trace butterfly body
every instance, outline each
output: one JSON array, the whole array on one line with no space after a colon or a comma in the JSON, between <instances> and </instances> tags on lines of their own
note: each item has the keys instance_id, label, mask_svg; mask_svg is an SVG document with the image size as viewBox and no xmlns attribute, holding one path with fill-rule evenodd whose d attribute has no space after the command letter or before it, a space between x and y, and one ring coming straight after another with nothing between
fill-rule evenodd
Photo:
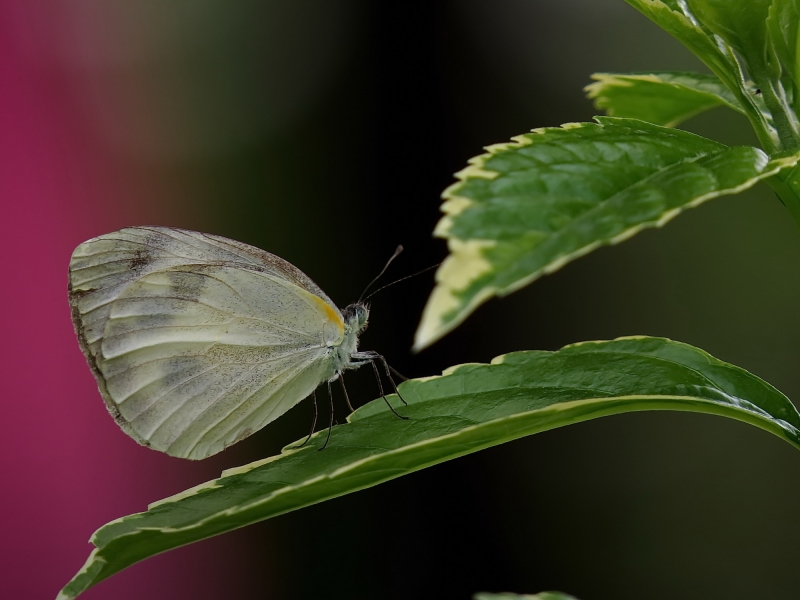
<instances>
[{"instance_id":1,"label":"butterfly body","mask_svg":"<svg viewBox=\"0 0 800 600\"><path fill-rule=\"evenodd\" d=\"M368 308L358 302L341 312L313 281L290 263L259 249L218 236L171 228L133 227L95 238L78 246L71 258L69 296L76 333L109 410L123 429L140 443L175 456L197 460L211 455L261 429L313 392L320 383L338 378L344 370L360 366L371 359L371 353L358 352L358 336L367 326Z\"/></svg>"}]
</instances>

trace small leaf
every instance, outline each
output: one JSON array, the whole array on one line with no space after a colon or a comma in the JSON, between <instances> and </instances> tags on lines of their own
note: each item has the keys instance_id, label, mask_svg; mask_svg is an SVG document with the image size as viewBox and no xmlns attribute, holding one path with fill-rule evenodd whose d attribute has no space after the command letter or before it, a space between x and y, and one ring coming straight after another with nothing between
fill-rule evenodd
<instances>
[{"instance_id":1,"label":"small leaf","mask_svg":"<svg viewBox=\"0 0 800 600\"><path fill-rule=\"evenodd\" d=\"M765 98L754 94L748 79L748 74L744 72L734 49L729 42L716 34L726 25L719 23L709 23L698 17L693 11L699 5L704 16L709 12L710 3L714 3L718 0L695 0L687 3L683 0L625 0L631 5L677 39L705 63L735 97L753 126L761 143L768 152L775 152L787 149L780 135L791 137L791 128L787 121L788 116L779 111L774 116L765 107ZM751 0L730 0L733 11ZM774 95L771 84L758 82L757 86L767 86L771 102ZM753 0L758 6L770 0ZM774 122L775 118L779 121L778 126ZM723 5L727 0L719 0Z\"/></svg>"},{"instance_id":2,"label":"small leaf","mask_svg":"<svg viewBox=\"0 0 800 600\"><path fill-rule=\"evenodd\" d=\"M98 530L90 540L96 547L83 568L58 596L60 600L72 599L98 582L136 562L159 553L309 505L354 492L463 455L546 430L609 415L646 410L676 410L722 415L761 427L800 448L800 415L786 397L761 379L690 346L664 339L643 337L570 345L557 352L519 352L499 357L489 365L469 364L449 369L443 376L406 381L400 389L409 406L399 408L410 420L400 420L378 399L354 411L347 424L334 427L328 448L318 453L327 431L319 431L303 449L287 447L282 454L224 472L221 477L151 505L148 511L115 520Z\"/></svg>"},{"instance_id":3,"label":"small leaf","mask_svg":"<svg viewBox=\"0 0 800 600\"><path fill-rule=\"evenodd\" d=\"M767 29L766 24L772 0L688 0L688 4L693 14L703 26L726 42L746 63L749 71L766 69L768 59Z\"/></svg>"},{"instance_id":4,"label":"small leaf","mask_svg":"<svg viewBox=\"0 0 800 600\"><path fill-rule=\"evenodd\" d=\"M605 110L609 116L634 118L669 127L673 127L702 112L720 106L726 106L741 113L745 113L735 97L716 76L696 73L676 72L654 72L650 73L630 74L596 73L591 76L596 81L585 88L589 98L594 99L596 108Z\"/></svg>"},{"instance_id":5,"label":"small leaf","mask_svg":"<svg viewBox=\"0 0 800 600\"><path fill-rule=\"evenodd\" d=\"M769 14L766 21L767 34L773 50L775 59L780 67L781 79L785 90L791 90L794 97L795 111L798 107L798 83L800 83L800 61L798 55L798 26L800 22L800 0L774 0L769 9Z\"/></svg>"},{"instance_id":6,"label":"small leaf","mask_svg":"<svg viewBox=\"0 0 800 600\"><path fill-rule=\"evenodd\" d=\"M704 29L689 11L685 4L676 0L626 0L626 2L638 10L682 43L699 58L726 84L729 89L735 89L738 84L738 69L732 57L721 49L708 31Z\"/></svg>"},{"instance_id":7,"label":"small leaf","mask_svg":"<svg viewBox=\"0 0 800 600\"><path fill-rule=\"evenodd\" d=\"M568 124L560 128L540 129L514 139L513 143L490 146L488 153L470 160L470 166L456 175L459 181L444 192L444 215L434 234L447 239L451 253L436 273L437 284L427 304L415 340L415 350L426 347L462 322L476 307L495 295L504 296L602 245L619 243L645 228L661 226L683 211L716 197L739 192L799 161L797 155L772 161L760 150L752 147L730 147L696 135L632 119L596 117L597 123Z\"/></svg>"},{"instance_id":8,"label":"small leaf","mask_svg":"<svg viewBox=\"0 0 800 600\"><path fill-rule=\"evenodd\" d=\"M543 592L533 595L509 593L490 593L482 592L474 595L473 600L578 600L572 596L559 592Z\"/></svg>"}]
</instances>

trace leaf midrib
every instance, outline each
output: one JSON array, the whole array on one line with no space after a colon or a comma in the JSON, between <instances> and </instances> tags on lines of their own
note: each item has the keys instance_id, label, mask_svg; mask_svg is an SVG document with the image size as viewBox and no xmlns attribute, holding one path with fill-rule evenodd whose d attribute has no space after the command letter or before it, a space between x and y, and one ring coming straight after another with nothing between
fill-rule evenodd
<instances>
[{"instance_id":1,"label":"leaf midrib","mask_svg":"<svg viewBox=\"0 0 800 600\"><path fill-rule=\"evenodd\" d=\"M202 527L220 516L230 516L249 511L269 502L280 496L308 487L324 480L333 480L359 467L394 454L402 454L412 449L434 444L446 439L460 436L471 432L480 427L487 427L502 421L518 420L534 413L556 412L592 403L615 401L658 400L671 400L697 402L705 404L712 404L735 412L739 412L759 418L759 416L737 406L694 396L664 395L631 395L606 398L590 398L561 403L544 408L531 410L464 428L457 431L418 442L356 461L344 468L337 469L333 473L317 475L300 483L288 485L272 492L266 496L235 508L217 511L191 524L177 527L138 527L131 531L112 537L108 543L113 543L127 537L134 537L146 531L169 531L169 533L179 533ZM476 451L527 436L526 432L503 437L500 441L493 439L485 444L474 445L448 456L445 460L451 460ZM357 488L348 489L344 492L318 498L302 506L306 506L376 485L393 477L379 478ZM405 475L444 461L438 459L433 461L419 464L410 469L400 469ZM260 517L237 526L243 527L250 523L260 521ZM276 516L298 509L296 507L271 516ZM104 544L97 549L104 549L109 544ZM106 560L99 556L98 560Z\"/></svg>"},{"instance_id":2,"label":"leaf midrib","mask_svg":"<svg viewBox=\"0 0 800 600\"><path fill-rule=\"evenodd\" d=\"M175 532L186 531L202 526L225 513L231 515L247 511L271 501L277 497L309 486L326 479L333 479L364 465L395 455L403 454L414 449L436 444L444 440L468 434L479 428L492 426L504 421L513 421L535 414L544 414L561 411L587 404L618 401L655 400L661 399L696 402L716 405L731 411L743 413L762 420L764 415L746 409L736 404L699 396L662 394L634 394L626 395L585 398L555 403L545 407L540 407L485 421L477 422L468 419L472 424L453 432L429 438L362 458L342 467L338 467L329 472L316 475L299 483L289 484L263 497L235 508L215 512L189 525L168 528ZM161 531L166 529L161 527L138 527L132 531L114 536L110 542L151 529ZM474 451L484 446L478 445L451 456L448 460ZM408 473L425 468L429 463L421 463L410 469L402 469ZM528 434L520 434L503 439L509 441ZM463 395L467 397L484 393L491 390ZM494 446L501 442L493 440L486 447ZM508 387L490 391L502 391L508 389L520 389ZM315 438L326 432L317 432ZM168 506L169 502L158 506ZM584 389L582 388L562 388L566 389ZM222 481L224 477L213 481ZM665 360L671 364L675 361Z\"/></svg>"},{"instance_id":3,"label":"leaf midrib","mask_svg":"<svg viewBox=\"0 0 800 600\"><path fill-rule=\"evenodd\" d=\"M558 236L569 229L572 224L588 215L605 208L613 199L635 187L645 183L650 179L670 169L675 168L681 165L695 162L701 159L716 156L732 149L731 147L721 145L720 149L716 151L691 157L686 157L680 160L662 167L642 178L616 191L610 196L601 200L592 208L571 219L565 226L554 232L535 229L530 231L546 235L548 240ZM525 171L526 169L520 168L510 170L503 173L493 170L499 176L512 173ZM492 200L486 200L464 196L477 204L486 204ZM464 240L455 235L449 235L448 237ZM480 238L472 237L468 239L481 240L490 238ZM561 162L556 164L574 164ZM571 150L565 149L570 152L575 155ZM543 240L537 247L544 243ZM457 189L455 195L459 195Z\"/></svg>"}]
</instances>

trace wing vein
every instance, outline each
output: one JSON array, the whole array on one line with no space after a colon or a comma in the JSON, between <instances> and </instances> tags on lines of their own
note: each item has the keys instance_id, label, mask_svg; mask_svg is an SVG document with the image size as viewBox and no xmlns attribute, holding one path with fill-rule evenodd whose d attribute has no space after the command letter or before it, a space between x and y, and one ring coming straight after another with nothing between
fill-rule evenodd
<instances>
[{"instance_id":1,"label":"wing vein","mask_svg":"<svg viewBox=\"0 0 800 600\"><path fill-rule=\"evenodd\" d=\"M229 315L233 314L236 318L241 319L253 320L264 323L273 327L313 340L318 338L313 334L292 329L279 324L275 322L256 315L243 315L236 313L232 313L220 307L198 300L176 297L178 296L158 296L158 299L170 299L196 303L202 306L205 306L225 315ZM122 320L126 318L133 318L143 316L149 316L160 315L171 316L171 313L147 313L147 314L118 317L110 316L108 320ZM145 301L152 300L152 297L140 296L126 296L124 300L140 300ZM94 308L83 314L88 314L97 308Z\"/></svg>"},{"instance_id":2,"label":"wing vein","mask_svg":"<svg viewBox=\"0 0 800 600\"><path fill-rule=\"evenodd\" d=\"M282 354L262 359L254 363L256 366L278 361L298 354L321 349L317 347L305 347ZM137 363L129 368L115 374L114 377L138 367L161 361L170 360L169 358L159 358L148 361ZM234 361L221 361L213 363L213 367L225 365L240 364L240 362ZM226 344L212 344L207 350L200 354L189 356L188 358L202 356L206 356L210 350L217 346ZM160 399L181 385L183 381L163 393L158 398ZM143 388L139 388L123 399L115 402L119 405L131 396ZM152 381L158 381L164 378L160 378ZM196 375L202 375L202 372Z\"/></svg>"},{"instance_id":3,"label":"wing vein","mask_svg":"<svg viewBox=\"0 0 800 600\"><path fill-rule=\"evenodd\" d=\"M147 437L148 441L161 429L168 419L180 410L184 406L193 399L197 397L197 395L190 395L186 399L164 415L160 420L155 428L151 430ZM217 369L222 366L220 363L216 363L208 368L177 384L171 388L166 392L158 397L157 402L154 402L150 407L154 406L159 401L165 398L176 389L201 376Z\"/></svg>"},{"instance_id":4,"label":"wing vein","mask_svg":"<svg viewBox=\"0 0 800 600\"><path fill-rule=\"evenodd\" d=\"M293 370L287 370L276 373L259 387L246 396L239 404L240 407L248 400L261 391L270 383L290 371L289 381L280 386L275 392L286 385L292 380L301 372L317 359L313 359L302 363ZM225 429L222 435L216 435L212 443L224 438L242 422L248 418L252 413L263 405L264 404L257 404L236 420L236 423ZM216 428L226 418L231 415L233 411L219 419L209 426L203 431L192 445L188 453L189 454L202 442L204 438ZM277 407L273 406L268 415L272 414ZM207 407L203 414L209 409Z\"/></svg>"}]
</instances>

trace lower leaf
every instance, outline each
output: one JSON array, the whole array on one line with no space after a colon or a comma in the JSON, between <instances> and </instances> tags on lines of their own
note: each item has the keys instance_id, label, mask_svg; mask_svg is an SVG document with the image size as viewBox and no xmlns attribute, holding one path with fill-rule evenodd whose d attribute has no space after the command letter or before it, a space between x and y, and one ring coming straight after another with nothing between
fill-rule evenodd
<instances>
[{"instance_id":1,"label":"lower leaf","mask_svg":"<svg viewBox=\"0 0 800 600\"><path fill-rule=\"evenodd\" d=\"M59 594L59 600L73 599L88 588L136 562L165 551L332 498L348 494L457 457L535 433L608 415L647 410L677 410L722 415L758 426L800 448L800 414L782 393L747 371L721 361L696 348L661 338L640 337L570 345L557 352L534 351L518 352L498 357L489 364L466 364L449 369L441 376L407 381L399 388L408 405L399 409L410 420L398 420L379 399L357 409L346 424L334 427L326 451L316 452L325 440L326 430L315 434L308 445L300 449L289 446L279 455L223 472L222 477L150 505L148 511L118 519L100 528L91 538L95 548L84 567Z\"/></svg>"}]
</instances>

